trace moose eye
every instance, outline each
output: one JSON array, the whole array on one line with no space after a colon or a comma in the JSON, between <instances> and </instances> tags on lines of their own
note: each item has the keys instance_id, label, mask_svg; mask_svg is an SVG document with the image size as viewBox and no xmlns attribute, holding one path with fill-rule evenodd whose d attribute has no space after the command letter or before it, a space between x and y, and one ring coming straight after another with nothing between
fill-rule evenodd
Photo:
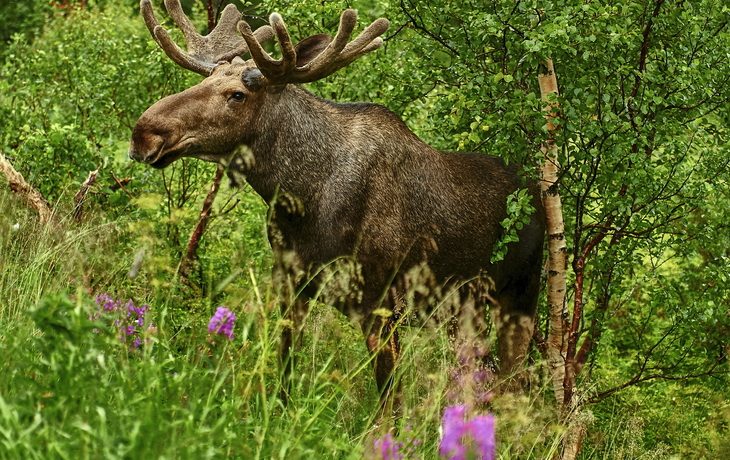
<instances>
[{"instance_id":1,"label":"moose eye","mask_svg":"<svg viewBox=\"0 0 730 460\"><path fill-rule=\"evenodd\" d=\"M231 94L230 98L236 101L241 101L243 100L245 96L243 92L235 92Z\"/></svg>"}]
</instances>

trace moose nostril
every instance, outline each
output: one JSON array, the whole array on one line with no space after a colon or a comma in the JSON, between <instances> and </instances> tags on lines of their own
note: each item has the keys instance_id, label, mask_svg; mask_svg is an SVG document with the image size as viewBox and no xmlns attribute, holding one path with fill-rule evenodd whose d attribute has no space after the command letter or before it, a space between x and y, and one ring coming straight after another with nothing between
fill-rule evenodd
<instances>
[{"instance_id":1,"label":"moose nostril","mask_svg":"<svg viewBox=\"0 0 730 460\"><path fill-rule=\"evenodd\" d=\"M135 147L134 143L130 143L130 145L128 151L128 157L133 160L141 162L143 157L140 153Z\"/></svg>"},{"instance_id":2,"label":"moose nostril","mask_svg":"<svg viewBox=\"0 0 730 460\"><path fill-rule=\"evenodd\" d=\"M145 133L140 130L135 129L133 134L128 153L130 159L148 164L155 162L159 157L166 143L165 137L155 134L149 132Z\"/></svg>"}]
</instances>

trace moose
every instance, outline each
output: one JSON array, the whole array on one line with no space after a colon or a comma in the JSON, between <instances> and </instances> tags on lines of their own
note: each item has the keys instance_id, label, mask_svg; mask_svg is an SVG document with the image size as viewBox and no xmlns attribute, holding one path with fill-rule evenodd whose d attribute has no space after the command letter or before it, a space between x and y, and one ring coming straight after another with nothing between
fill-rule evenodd
<instances>
[{"instance_id":1,"label":"moose","mask_svg":"<svg viewBox=\"0 0 730 460\"><path fill-rule=\"evenodd\" d=\"M398 334L400 324L437 317L436 310L446 310L453 337L468 323L480 348L487 349L488 306L496 328L500 381L520 374L529 348L540 287L545 226L539 187L522 173L520 167L488 154L437 151L418 138L395 113L380 105L368 103L338 103L316 96L298 85L325 78L382 45L382 35L390 25L386 19L377 19L350 42L358 18L354 9L342 12L337 35L316 34L294 44L279 13L270 14L269 24L252 31L234 5L225 7L218 25L206 36L200 36L176 0L165 0L166 7L187 41L187 52L182 50L157 21L149 0L140 1L145 23L157 43L176 64L207 77L201 83L157 102L142 114L133 130L128 156L156 168L164 168L183 156L224 164L233 183L245 180L269 206L268 236L274 255L273 280L279 286L284 327L279 357L285 382L292 373L292 348L301 336L310 299L324 300L361 326L373 363L383 408L400 405L400 389L393 376L401 350ZM493 247L502 237L508 196L526 187L534 211L517 233L519 241L508 243L504 259L492 262ZM260 44L275 36L283 57L273 60Z\"/></svg>"}]
</instances>

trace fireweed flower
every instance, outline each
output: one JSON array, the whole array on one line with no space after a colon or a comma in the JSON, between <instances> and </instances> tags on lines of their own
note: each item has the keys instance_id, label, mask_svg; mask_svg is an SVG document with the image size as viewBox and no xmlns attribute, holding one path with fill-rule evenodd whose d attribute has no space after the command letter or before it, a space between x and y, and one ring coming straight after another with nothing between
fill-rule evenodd
<instances>
[{"instance_id":1,"label":"fireweed flower","mask_svg":"<svg viewBox=\"0 0 730 460\"><path fill-rule=\"evenodd\" d=\"M374 459L381 460L404 460L410 458L416 459L412 456L417 446L420 446L420 440L415 439L415 440L410 437L407 438L406 442L397 441L390 432L385 435L381 438L376 439L373 444L373 448L375 456ZM406 431L410 431L410 427L406 427Z\"/></svg>"},{"instance_id":2,"label":"fireweed flower","mask_svg":"<svg viewBox=\"0 0 730 460\"><path fill-rule=\"evenodd\" d=\"M119 319L120 331L120 340L123 342L131 342L131 348L138 348L143 343L139 336L143 332L143 328L145 324L144 318L149 306L145 305L137 308L131 299L127 304L124 305L120 312L121 319ZM148 329L152 326L149 324Z\"/></svg>"},{"instance_id":3,"label":"fireweed flower","mask_svg":"<svg viewBox=\"0 0 730 460\"><path fill-rule=\"evenodd\" d=\"M457 405L445 408L442 425L443 433L439 448L439 454L451 460L466 460L468 448L462 443L470 437L475 443L477 458L483 460L494 460L496 455L495 426L495 420L493 415L477 416L468 422L463 421L466 410L465 405Z\"/></svg>"},{"instance_id":4,"label":"fireweed flower","mask_svg":"<svg viewBox=\"0 0 730 460\"><path fill-rule=\"evenodd\" d=\"M130 349L138 348L144 343L151 343L150 339L142 340L141 335L146 333L148 335L156 333L156 328L149 321L145 330L145 314L150 308L147 304L137 308L132 300L124 304L120 301L114 301L107 293L103 293L96 296L95 300L98 310L92 313L89 318L93 320L104 317L112 319L113 326L119 330L119 340L124 343L130 343Z\"/></svg>"},{"instance_id":5,"label":"fireweed flower","mask_svg":"<svg viewBox=\"0 0 730 460\"><path fill-rule=\"evenodd\" d=\"M219 306L210 321L208 327L208 332L214 334L225 334L231 341L234 337L233 328L236 317L235 313L231 311L227 308L222 306Z\"/></svg>"},{"instance_id":6,"label":"fireweed flower","mask_svg":"<svg viewBox=\"0 0 730 460\"><path fill-rule=\"evenodd\" d=\"M383 438L379 438L374 441L374 446L376 455L384 460L403 460L405 454L398 451L404 446L404 442L397 442L389 432Z\"/></svg>"},{"instance_id":7,"label":"fireweed flower","mask_svg":"<svg viewBox=\"0 0 730 460\"><path fill-rule=\"evenodd\" d=\"M455 400L459 400L463 398L464 394L467 390L473 391L474 402L477 404L482 404L491 400L494 394L486 388L486 383L494 377L492 372L485 368L481 358L487 355L490 350L479 347L461 346L459 350L457 358L459 365L450 372L452 383L450 388L445 395L446 399Z\"/></svg>"},{"instance_id":8,"label":"fireweed flower","mask_svg":"<svg viewBox=\"0 0 730 460\"><path fill-rule=\"evenodd\" d=\"M103 314L105 315L117 313L121 305L121 301L114 301L107 293L103 293L95 296L95 302L98 307L98 311L92 313L88 318L92 320L99 319Z\"/></svg>"},{"instance_id":9,"label":"fireweed flower","mask_svg":"<svg viewBox=\"0 0 730 460\"><path fill-rule=\"evenodd\" d=\"M493 398L494 393L486 388L486 383L492 379L493 375L491 371L484 369L455 368L450 371L451 379L453 383L451 387L446 393L445 398L451 400L457 400L461 399L468 385L472 385L474 389L475 403L480 404L488 402Z\"/></svg>"}]
</instances>

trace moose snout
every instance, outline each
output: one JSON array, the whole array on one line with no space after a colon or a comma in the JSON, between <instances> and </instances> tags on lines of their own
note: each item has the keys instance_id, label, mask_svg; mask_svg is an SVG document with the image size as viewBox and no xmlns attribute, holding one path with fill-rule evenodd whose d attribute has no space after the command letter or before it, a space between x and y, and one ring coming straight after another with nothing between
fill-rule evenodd
<instances>
[{"instance_id":1,"label":"moose snout","mask_svg":"<svg viewBox=\"0 0 730 460\"><path fill-rule=\"evenodd\" d=\"M144 136L136 136L133 134L128 153L130 159L144 163L151 164L158 160L161 153L164 148L166 142L164 137L156 134L148 134Z\"/></svg>"},{"instance_id":2,"label":"moose snout","mask_svg":"<svg viewBox=\"0 0 730 460\"><path fill-rule=\"evenodd\" d=\"M191 117L189 108L184 104L185 96L184 92L166 97L149 108L141 115L133 129L128 155L132 159L152 166L156 168L163 168L181 156L182 151L186 149L188 145L180 145L191 125Z\"/></svg>"}]
</instances>

